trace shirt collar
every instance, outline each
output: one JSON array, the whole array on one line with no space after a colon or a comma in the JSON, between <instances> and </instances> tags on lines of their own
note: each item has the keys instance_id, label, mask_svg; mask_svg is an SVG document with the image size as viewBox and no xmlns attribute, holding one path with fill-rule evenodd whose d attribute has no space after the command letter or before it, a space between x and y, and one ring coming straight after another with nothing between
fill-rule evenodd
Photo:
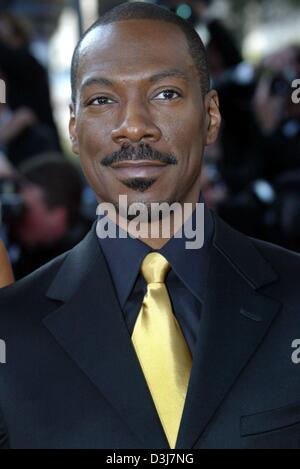
<instances>
[{"instance_id":1,"label":"shirt collar","mask_svg":"<svg viewBox=\"0 0 300 469\"><path fill-rule=\"evenodd\" d=\"M202 195L199 201L204 203L204 245L199 249L186 249L185 243L188 241L184 234L184 229L182 238L173 237L160 249L154 250L138 239L129 236L125 238L107 238L99 237L99 242L107 262L121 307L124 306L133 288L139 273L141 264L144 258L148 253L153 251L161 253L169 262L173 271L177 276L198 300L203 301L205 291L209 262L210 247L211 247L214 229L214 223L212 215L210 211L204 202L204 199ZM193 229L195 226L195 210L192 215Z\"/></svg>"},{"instance_id":2,"label":"shirt collar","mask_svg":"<svg viewBox=\"0 0 300 469\"><path fill-rule=\"evenodd\" d=\"M214 228L214 223L212 215L202 198L200 202L204 203L204 242L202 247L198 249L187 249L186 247L187 237L178 238L174 237L159 250L156 251L159 252L167 259L171 266L173 271L184 284L199 301L203 302L205 293L206 281L209 265L210 250L212 243ZM196 229L196 223L195 212L193 212L192 217L193 229Z\"/></svg>"},{"instance_id":3,"label":"shirt collar","mask_svg":"<svg viewBox=\"0 0 300 469\"><path fill-rule=\"evenodd\" d=\"M109 268L121 307L123 307L133 288L140 269L140 265L147 254L151 252L151 248L141 241L128 235L128 238L99 238L100 245L102 249Z\"/></svg>"}]
</instances>

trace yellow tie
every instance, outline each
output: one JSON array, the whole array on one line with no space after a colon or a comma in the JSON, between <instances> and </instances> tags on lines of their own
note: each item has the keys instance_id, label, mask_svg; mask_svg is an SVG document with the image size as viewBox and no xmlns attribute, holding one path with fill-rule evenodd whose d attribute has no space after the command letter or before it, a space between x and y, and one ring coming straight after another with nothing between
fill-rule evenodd
<instances>
[{"instance_id":1,"label":"yellow tie","mask_svg":"<svg viewBox=\"0 0 300 469\"><path fill-rule=\"evenodd\" d=\"M170 269L170 265L164 257L158 253L150 253L145 258L141 267L141 272L147 283L147 291L132 334L132 341L147 383L169 444L171 448L175 448L178 433L188 386L192 362L190 352L179 325L173 313L167 289L164 282L167 273Z\"/></svg>"}]
</instances>

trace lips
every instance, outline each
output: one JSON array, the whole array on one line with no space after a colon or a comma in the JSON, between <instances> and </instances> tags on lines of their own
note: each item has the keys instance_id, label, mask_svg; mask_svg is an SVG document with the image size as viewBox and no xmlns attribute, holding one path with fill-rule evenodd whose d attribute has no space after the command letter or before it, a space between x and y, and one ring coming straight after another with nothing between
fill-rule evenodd
<instances>
[{"instance_id":1,"label":"lips","mask_svg":"<svg viewBox=\"0 0 300 469\"><path fill-rule=\"evenodd\" d=\"M159 176L164 169L167 165L159 161L153 160L154 161L144 160L132 160L130 161L124 161L112 164L111 167L118 176L122 178L144 178L155 177Z\"/></svg>"}]
</instances>

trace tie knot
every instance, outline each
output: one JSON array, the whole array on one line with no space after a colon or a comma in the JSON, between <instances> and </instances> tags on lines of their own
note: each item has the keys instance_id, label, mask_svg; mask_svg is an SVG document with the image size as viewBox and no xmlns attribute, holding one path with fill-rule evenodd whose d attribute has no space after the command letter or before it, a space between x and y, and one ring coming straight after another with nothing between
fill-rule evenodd
<instances>
[{"instance_id":1,"label":"tie knot","mask_svg":"<svg viewBox=\"0 0 300 469\"><path fill-rule=\"evenodd\" d=\"M170 270L170 265L168 261L161 254L153 252L148 254L144 259L141 266L141 272L147 284L152 283L164 283L167 272Z\"/></svg>"}]
</instances>

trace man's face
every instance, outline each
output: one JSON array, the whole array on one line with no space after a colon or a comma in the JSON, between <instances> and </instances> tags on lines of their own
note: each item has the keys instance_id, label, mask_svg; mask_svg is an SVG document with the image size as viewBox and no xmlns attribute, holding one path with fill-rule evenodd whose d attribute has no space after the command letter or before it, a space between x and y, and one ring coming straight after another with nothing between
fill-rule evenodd
<instances>
[{"instance_id":1,"label":"man's face","mask_svg":"<svg viewBox=\"0 0 300 469\"><path fill-rule=\"evenodd\" d=\"M176 25L152 20L127 20L99 27L90 33L82 43L77 79L76 106L71 108L70 131L74 152L80 155L83 170L89 183L96 193L99 200L116 204L120 194L128 195L128 203L139 202L197 202L200 190L200 174L204 146L215 141L220 121L216 92L210 92L204 99L198 73L189 51L185 36Z\"/></svg>"},{"instance_id":2,"label":"man's face","mask_svg":"<svg viewBox=\"0 0 300 469\"><path fill-rule=\"evenodd\" d=\"M43 190L40 186L33 184L28 184L21 188L21 194L24 207L24 213L22 218L19 223L18 222L14 228L14 232L18 240L23 246L30 247L54 243L63 237L67 229L67 215L65 207L55 207L51 209L47 207L45 200L45 194Z\"/></svg>"}]
</instances>

